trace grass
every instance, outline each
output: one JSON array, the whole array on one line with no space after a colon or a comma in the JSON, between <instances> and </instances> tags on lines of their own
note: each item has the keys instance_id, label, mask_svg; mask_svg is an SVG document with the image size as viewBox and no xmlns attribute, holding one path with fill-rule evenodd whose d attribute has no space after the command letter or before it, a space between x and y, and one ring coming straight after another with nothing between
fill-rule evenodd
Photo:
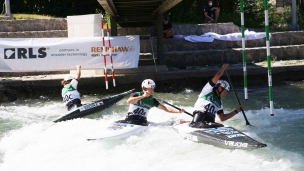
<instances>
[{"instance_id":1,"label":"grass","mask_svg":"<svg viewBox=\"0 0 304 171\"><path fill-rule=\"evenodd\" d=\"M298 65L302 65L304 62L304 60L297 60L291 59L293 60L283 60L277 61L279 60L275 61L271 61L271 66L283 66ZM267 63L268 65L267 61L262 61L260 62L256 62L252 64L259 66L267 67Z\"/></svg>"},{"instance_id":2,"label":"grass","mask_svg":"<svg viewBox=\"0 0 304 171\"><path fill-rule=\"evenodd\" d=\"M56 17L46 15L30 14L13 14L13 16L15 20L26 19L43 19L54 18Z\"/></svg>"}]
</instances>

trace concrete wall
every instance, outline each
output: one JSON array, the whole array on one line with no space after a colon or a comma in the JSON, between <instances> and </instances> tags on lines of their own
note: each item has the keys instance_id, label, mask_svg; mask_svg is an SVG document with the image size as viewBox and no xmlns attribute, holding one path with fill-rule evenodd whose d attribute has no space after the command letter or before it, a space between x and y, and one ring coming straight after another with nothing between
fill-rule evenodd
<instances>
[{"instance_id":1,"label":"concrete wall","mask_svg":"<svg viewBox=\"0 0 304 171\"><path fill-rule=\"evenodd\" d=\"M71 16L67 16L68 33L68 37L96 37L101 36L101 25L100 21L101 17L101 14L91 14L87 15L83 15Z\"/></svg>"}]
</instances>

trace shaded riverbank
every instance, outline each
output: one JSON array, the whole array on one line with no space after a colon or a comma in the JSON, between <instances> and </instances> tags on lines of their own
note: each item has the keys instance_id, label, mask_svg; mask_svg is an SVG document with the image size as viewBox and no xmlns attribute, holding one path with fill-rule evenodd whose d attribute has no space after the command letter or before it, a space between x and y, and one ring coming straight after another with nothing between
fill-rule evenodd
<instances>
[{"instance_id":1,"label":"shaded riverbank","mask_svg":"<svg viewBox=\"0 0 304 171\"><path fill-rule=\"evenodd\" d=\"M141 81L147 78L155 79L158 91L167 92L172 92L187 88L199 89L216 73L220 66L205 66L207 67L185 68L180 69L178 68L169 68L167 71L163 70L157 73L152 70L148 70L147 67L140 67L137 69L133 69L134 71L127 74L123 74L118 71L115 77L116 83L116 87L113 87L112 78L109 78L109 90L105 89L104 75L83 71L79 85L79 90L86 94L106 94L119 92L134 88L140 90ZM63 77L69 73L64 74L40 75L13 77L0 77L0 85L5 88L0 89L3 91L7 89L14 90L19 98L24 97L45 95L52 96L57 96L60 94L61 88L60 82ZM303 61L299 60L294 62L290 61L288 64L280 62L273 62L271 70L272 72L272 81L273 86L289 81L299 81L304 80L304 75L300 73L304 72ZM248 87L255 85L259 85L268 86L268 73L266 63L260 63L256 65L247 65L247 75ZM235 64L230 66L228 72L234 85L239 86L243 86L244 82L244 77L243 66L240 64ZM225 74L222 79L226 79Z\"/></svg>"}]
</instances>

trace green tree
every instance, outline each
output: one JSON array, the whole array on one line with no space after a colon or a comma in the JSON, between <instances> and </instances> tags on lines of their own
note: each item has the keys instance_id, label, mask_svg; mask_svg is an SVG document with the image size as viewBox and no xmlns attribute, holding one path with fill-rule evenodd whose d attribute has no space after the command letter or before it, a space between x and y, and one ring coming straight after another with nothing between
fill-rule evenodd
<instances>
[{"instance_id":1,"label":"green tree","mask_svg":"<svg viewBox=\"0 0 304 171\"><path fill-rule=\"evenodd\" d=\"M97 0L43 0L13 0L15 1L11 1L11 9L12 13L21 13L36 14L49 15L59 17L65 17L69 15L74 15L93 14L100 11L104 12L104 10Z\"/></svg>"}]
</instances>

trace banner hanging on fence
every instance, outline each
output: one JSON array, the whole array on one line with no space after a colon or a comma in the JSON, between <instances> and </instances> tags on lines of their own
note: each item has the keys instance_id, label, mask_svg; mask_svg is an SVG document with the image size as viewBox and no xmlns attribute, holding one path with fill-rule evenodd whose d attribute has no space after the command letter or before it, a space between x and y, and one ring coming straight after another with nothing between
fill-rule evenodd
<instances>
[{"instance_id":1,"label":"banner hanging on fence","mask_svg":"<svg viewBox=\"0 0 304 171\"><path fill-rule=\"evenodd\" d=\"M104 69L104 59L102 43L102 37L83 37L81 38L0 38L0 72L23 72L46 71L51 71L74 70L76 65L81 65L83 69ZM139 36L120 36L110 37L113 62L113 68L118 69L137 68L138 66L140 47ZM109 47L106 42L105 46L108 66L110 65ZM109 40L105 37L105 41Z\"/></svg>"}]
</instances>

